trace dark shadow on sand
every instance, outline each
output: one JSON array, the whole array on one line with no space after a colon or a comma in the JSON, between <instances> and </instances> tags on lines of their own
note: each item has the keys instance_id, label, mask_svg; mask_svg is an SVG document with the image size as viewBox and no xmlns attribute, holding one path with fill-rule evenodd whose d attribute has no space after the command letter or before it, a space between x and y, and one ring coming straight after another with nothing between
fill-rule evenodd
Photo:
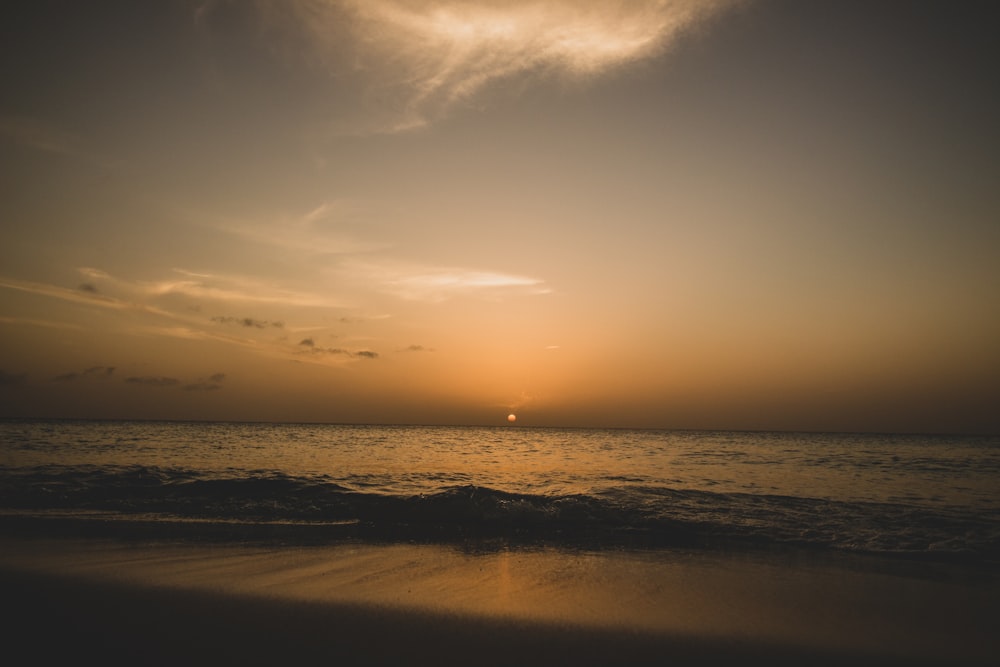
<instances>
[{"instance_id":1,"label":"dark shadow on sand","mask_svg":"<svg viewBox=\"0 0 1000 667\"><path fill-rule=\"evenodd\" d=\"M767 644L741 638L719 639L658 635L501 619L450 615L365 606L281 600L119 584L3 570L0 574L4 613L4 664L193 665L335 664L340 665L561 665L710 664L821 665L896 664L884 657ZM911 658L898 664L916 665Z\"/></svg>"}]
</instances>

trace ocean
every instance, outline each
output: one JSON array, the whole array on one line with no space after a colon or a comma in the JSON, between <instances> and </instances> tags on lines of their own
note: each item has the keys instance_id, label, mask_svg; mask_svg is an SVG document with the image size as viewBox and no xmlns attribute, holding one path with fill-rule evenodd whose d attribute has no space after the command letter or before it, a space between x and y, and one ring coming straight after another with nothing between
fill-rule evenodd
<instances>
[{"instance_id":1,"label":"ocean","mask_svg":"<svg viewBox=\"0 0 1000 667\"><path fill-rule=\"evenodd\" d=\"M354 540L457 543L471 549L535 545L588 550L685 548L739 552L786 550L818 554L863 554L895 559L959 562L988 567L1000 563L1000 436L975 436L742 432L549 428L106 421L9 420L0 422L0 528L10 534L104 536L160 540L259 541L306 545Z\"/></svg>"}]
</instances>

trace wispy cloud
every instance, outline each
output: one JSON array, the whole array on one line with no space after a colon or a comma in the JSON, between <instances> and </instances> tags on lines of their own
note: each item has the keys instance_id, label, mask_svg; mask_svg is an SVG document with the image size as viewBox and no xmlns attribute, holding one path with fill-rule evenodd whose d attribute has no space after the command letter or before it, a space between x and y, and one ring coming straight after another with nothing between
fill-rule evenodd
<instances>
[{"instance_id":1,"label":"wispy cloud","mask_svg":"<svg viewBox=\"0 0 1000 667\"><path fill-rule=\"evenodd\" d=\"M347 269L356 279L361 278L374 289L406 300L438 302L461 295L478 294L494 296L511 292L535 294L546 294L552 292L542 279L495 271L449 267L438 267L392 262L373 262L357 262L347 265Z\"/></svg>"},{"instance_id":2,"label":"wispy cloud","mask_svg":"<svg viewBox=\"0 0 1000 667\"><path fill-rule=\"evenodd\" d=\"M88 280L84 289L0 277L0 287L136 316L126 326L118 328L117 332L143 336L150 335L189 340L215 341L247 348L266 355L281 357L290 354L287 341L269 339L265 332L322 330L325 326L297 326L286 329L285 320L252 317L218 316L207 318L200 313L207 303L215 307L257 305L265 312L269 307L300 314L306 320L318 318L315 312L339 306L324 294L292 290L250 278L176 270L183 277L177 280L145 281L121 279L97 268L85 267L78 271ZM0 318L0 323L80 330L82 325L6 316ZM211 325L209 321L238 329L243 335ZM346 355L354 357L373 356L354 350L344 350ZM59 380L70 381L79 375L66 374Z\"/></svg>"},{"instance_id":3,"label":"wispy cloud","mask_svg":"<svg viewBox=\"0 0 1000 667\"><path fill-rule=\"evenodd\" d=\"M60 299L66 301L85 304L115 310L122 310L131 309L160 315L169 316L168 312L152 306L102 294L95 286L88 284L82 288L74 289L43 283L0 277L0 287Z\"/></svg>"},{"instance_id":4,"label":"wispy cloud","mask_svg":"<svg viewBox=\"0 0 1000 667\"><path fill-rule=\"evenodd\" d=\"M100 155L92 149L79 137L51 123L36 118L17 116L0 116L0 139L44 153L79 158L96 165L113 166L115 161Z\"/></svg>"},{"instance_id":5,"label":"wispy cloud","mask_svg":"<svg viewBox=\"0 0 1000 667\"><path fill-rule=\"evenodd\" d=\"M216 373L206 378L200 379L196 382L185 385L181 388L185 391L218 391L223 387L222 383L227 376L223 373Z\"/></svg>"},{"instance_id":6,"label":"wispy cloud","mask_svg":"<svg viewBox=\"0 0 1000 667\"><path fill-rule=\"evenodd\" d=\"M78 271L88 280L74 292L76 301L102 301L112 307L144 307L166 315L165 310L144 304L159 297L174 296L187 296L195 299L219 303L258 304L277 304L285 306L318 307L334 307L343 305L328 295L287 287L276 283L247 276L175 268L164 279L148 281L129 280L116 277L102 270L85 266ZM48 286L18 281L6 281L0 277L0 285L68 298L66 288ZM121 294L124 298L112 298L106 291ZM105 284L109 289L102 289Z\"/></svg>"},{"instance_id":7,"label":"wispy cloud","mask_svg":"<svg viewBox=\"0 0 1000 667\"><path fill-rule=\"evenodd\" d=\"M250 277L196 272L180 269L174 269L179 278L136 284L150 296L182 295L215 302L240 302L312 307L330 307L339 305L326 296L283 287L270 282L257 280Z\"/></svg>"},{"instance_id":8,"label":"wispy cloud","mask_svg":"<svg viewBox=\"0 0 1000 667\"><path fill-rule=\"evenodd\" d=\"M299 256L334 255L369 252L386 247L385 243L368 241L350 233L350 226L357 216L356 204L344 201L326 201L298 215L290 215L262 221L240 220L216 220L216 227L249 241L267 247L273 251L277 249L287 250Z\"/></svg>"},{"instance_id":9,"label":"wispy cloud","mask_svg":"<svg viewBox=\"0 0 1000 667\"><path fill-rule=\"evenodd\" d=\"M132 384L160 388L172 387L180 384L180 380L171 377L157 376L135 376L126 378L125 383Z\"/></svg>"},{"instance_id":10,"label":"wispy cloud","mask_svg":"<svg viewBox=\"0 0 1000 667\"><path fill-rule=\"evenodd\" d=\"M82 329L81 325L45 320L41 320L32 318L14 317L0 317L0 323L14 325L39 327L57 329L78 330Z\"/></svg>"},{"instance_id":11,"label":"wispy cloud","mask_svg":"<svg viewBox=\"0 0 1000 667\"><path fill-rule=\"evenodd\" d=\"M734 0L631 0L627 2L585 2L578 0L486 0L474 2L463 0L257 0L266 20L287 22L290 15L297 20L316 54L330 61L345 61L345 24L352 39L347 57L356 75L365 77L371 98L379 100L379 108L394 107L394 118L379 117L370 131L400 131L422 126L448 113L458 103L469 101L490 84L517 76L593 76L631 62L658 55L668 48L683 31L734 4Z\"/></svg>"},{"instance_id":12,"label":"wispy cloud","mask_svg":"<svg viewBox=\"0 0 1000 667\"><path fill-rule=\"evenodd\" d=\"M364 349L354 351L342 348L322 347L317 345L313 338L307 338L300 341L297 346L299 353L303 354L327 356L337 356L359 358L375 359L379 357L378 353L373 351Z\"/></svg>"},{"instance_id":13,"label":"wispy cloud","mask_svg":"<svg viewBox=\"0 0 1000 667\"><path fill-rule=\"evenodd\" d=\"M68 382L90 378L109 378L115 373L116 367L98 366L94 366L79 372L71 372L55 376L52 380L58 382Z\"/></svg>"},{"instance_id":14,"label":"wispy cloud","mask_svg":"<svg viewBox=\"0 0 1000 667\"><path fill-rule=\"evenodd\" d=\"M211 320L223 324L235 325L247 328L265 329L268 328L284 328L284 323L280 321L260 320L249 317L216 316L211 318Z\"/></svg>"},{"instance_id":15,"label":"wispy cloud","mask_svg":"<svg viewBox=\"0 0 1000 667\"><path fill-rule=\"evenodd\" d=\"M522 390L519 395L506 404L506 407L512 410L522 409L533 404L538 400L537 396L528 393Z\"/></svg>"}]
</instances>

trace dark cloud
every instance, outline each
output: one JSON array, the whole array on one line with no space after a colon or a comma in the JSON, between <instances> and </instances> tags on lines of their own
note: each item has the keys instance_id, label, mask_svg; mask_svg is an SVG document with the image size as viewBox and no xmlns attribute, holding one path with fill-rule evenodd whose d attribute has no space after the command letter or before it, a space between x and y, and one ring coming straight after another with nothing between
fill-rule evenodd
<instances>
[{"instance_id":1,"label":"dark cloud","mask_svg":"<svg viewBox=\"0 0 1000 667\"><path fill-rule=\"evenodd\" d=\"M181 388L185 391L214 391L222 388L222 384L201 381L203 382L199 382L185 385Z\"/></svg>"},{"instance_id":2,"label":"dark cloud","mask_svg":"<svg viewBox=\"0 0 1000 667\"><path fill-rule=\"evenodd\" d=\"M4 370L0 370L0 387L11 387L23 385L27 382L27 375L23 373L8 373Z\"/></svg>"},{"instance_id":3,"label":"dark cloud","mask_svg":"<svg viewBox=\"0 0 1000 667\"><path fill-rule=\"evenodd\" d=\"M407 347L404 351L411 352L432 352L435 350L432 348L427 348L421 345L414 344Z\"/></svg>"},{"instance_id":4,"label":"dark cloud","mask_svg":"<svg viewBox=\"0 0 1000 667\"><path fill-rule=\"evenodd\" d=\"M174 378L157 376L143 376L139 377L130 377L125 380L126 383L157 387L168 387L180 384L179 380Z\"/></svg>"},{"instance_id":5,"label":"dark cloud","mask_svg":"<svg viewBox=\"0 0 1000 667\"><path fill-rule=\"evenodd\" d=\"M352 351L341 348L334 348L318 347L312 338L305 338L297 346L304 348L301 352L317 355L340 355L373 359L379 356L377 352L368 350Z\"/></svg>"},{"instance_id":6,"label":"dark cloud","mask_svg":"<svg viewBox=\"0 0 1000 667\"><path fill-rule=\"evenodd\" d=\"M222 388L222 383L226 376L224 373L217 373L212 375L207 379L200 379L198 382L185 385L181 388L185 391L215 391Z\"/></svg>"},{"instance_id":7,"label":"dark cloud","mask_svg":"<svg viewBox=\"0 0 1000 667\"><path fill-rule=\"evenodd\" d=\"M283 328L284 324L280 321L260 320L249 317L242 317L218 316L211 318L213 321L224 324L235 325L250 328L264 329L265 328Z\"/></svg>"},{"instance_id":8,"label":"dark cloud","mask_svg":"<svg viewBox=\"0 0 1000 667\"><path fill-rule=\"evenodd\" d=\"M78 289L83 292L93 293L97 293L98 291L97 287L90 283L84 283L79 285Z\"/></svg>"},{"instance_id":9,"label":"dark cloud","mask_svg":"<svg viewBox=\"0 0 1000 667\"><path fill-rule=\"evenodd\" d=\"M329 348L317 347L314 345L310 345L306 351L313 354L338 355L345 355L349 356L353 353L349 351L341 348Z\"/></svg>"},{"instance_id":10,"label":"dark cloud","mask_svg":"<svg viewBox=\"0 0 1000 667\"><path fill-rule=\"evenodd\" d=\"M84 378L104 378L111 377L115 371L115 367L97 366L85 369L80 372L70 372L53 377L52 380L58 382L69 382Z\"/></svg>"}]
</instances>

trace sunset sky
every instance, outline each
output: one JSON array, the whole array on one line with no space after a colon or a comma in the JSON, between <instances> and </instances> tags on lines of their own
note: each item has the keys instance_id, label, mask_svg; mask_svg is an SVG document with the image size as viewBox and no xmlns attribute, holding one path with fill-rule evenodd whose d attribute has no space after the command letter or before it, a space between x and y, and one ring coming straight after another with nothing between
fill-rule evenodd
<instances>
[{"instance_id":1,"label":"sunset sky","mask_svg":"<svg viewBox=\"0 0 1000 667\"><path fill-rule=\"evenodd\" d=\"M382 423L505 424L578 426L961 432L1000 432L1000 80L994 2L803 0L460 1L386 0L24 0L5 4L0 33L0 417L170 418Z\"/></svg>"}]
</instances>

